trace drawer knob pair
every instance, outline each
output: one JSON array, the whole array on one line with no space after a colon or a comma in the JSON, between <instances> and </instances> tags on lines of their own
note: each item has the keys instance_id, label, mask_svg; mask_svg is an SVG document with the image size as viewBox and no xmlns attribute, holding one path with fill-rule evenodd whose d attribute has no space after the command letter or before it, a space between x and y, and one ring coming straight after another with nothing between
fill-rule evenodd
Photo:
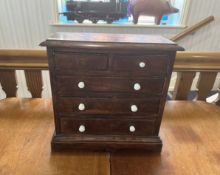
<instances>
[{"instance_id":1,"label":"drawer knob pair","mask_svg":"<svg viewBox=\"0 0 220 175\"><path fill-rule=\"evenodd\" d=\"M83 133L84 131L85 133L85 129L86 130L84 125L80 125L79 130L79 132ZM135 127L133 125L129 127L129 131L131 132L135 132Z\"/></svg>"},{"instance_id":2,"label":"drawer knob pair","mask_svg":"<svg viewBox=\"0 0 220 175\"><path fill-rule=\"evenodd\" d=\"M81 111L85 110L85 105L82 103L81 102L78 106L78 109ZM131 105L131 111L133 112L137 112L138 110L138 109L137 105Z\"/></svg>"},{"instance_id":3,"label":"drawer knob pair","mask_svg":"<svg viewBox=\"0 0 220 175\"><path fill-rule=\"evenodd\" d=\"M133 112L137 112L138 110L138 109L137 105L131 105L131 111Z\"/></svg>"},{"instance_id":4,"label":"drawer knob pair","mask_svg":"<svg viewBox=\"0 0 220 175\"><path fill-rule=\"evenodd\" d=\"M139 65L140 68L145 68L146 64L145 62L140 62Z\"/></svg>"},{"instance_id":5,"label":"drawer knob pair","mask_svg":"<svg viewBox=\"0 0 220 175\"><path fill-rule=\"evenodd\" d=\"M81 89L85 88L85 83L83 82L79 82L78 85L79 88Z\"/></svg>"},{"instance_id":6,"label":"drawer knob pair","mask_svg":"<svg viewBox=\"0 0 220 175\"><path fill-rule=\"evenodd\" d=\"M135 83L133 88L134 88L135 91L139 91L141 89L141 85L139 83Z\"/></svg>"},{"instance_id":7,"label":"drawer knob pair","mask_svg":"<svg viewBox=\"0 0 220 175\"><path fill-rule=\"evenodd\" d=\"M135 83L134 86L134 90L138 91L139 90L141 89L141 85L139 83ZM78 88L83 89L85 88L85 83L83 82L79 82L78 84Z\"/></svg>"}]
</instances>

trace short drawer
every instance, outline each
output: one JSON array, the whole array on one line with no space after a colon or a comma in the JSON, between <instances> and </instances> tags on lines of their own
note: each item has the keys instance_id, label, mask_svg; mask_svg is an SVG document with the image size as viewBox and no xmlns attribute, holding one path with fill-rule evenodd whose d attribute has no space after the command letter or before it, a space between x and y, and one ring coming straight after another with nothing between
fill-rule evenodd
<instances>
[{"instance_id":1,"label":"short drawer","mask_svg":"<svg viewBox=\"0 0 220 175\"><path fill-rule=\"evenodd\" d=\"M62 77L57 77L57 92L59 96L86 96L90 95L92 96L100 94L104 97L107 96L142 96L145 94L149 94L160 95L162 94L165 81L164 79L158 79L138 78L140 77L134 78L120 78L114 77L116 78L106 77L83 77L77 76L79 77L72 77L64 76Z\"/></svg>"},{"instance_id":2,"label":"short drawer","mask_svg":"<svg viewBox=\"0 0 220 175\"><path fill-rule=\"evenodd\" d=\"M133 74L141 75L160 76L166 74L170 65L170 59L168 55L115 55L113 58L113 71L122 72L127 72Z\"/></svg>"},{"instance_id":3,"label":"short drawer","mask_svg":"<svg viewBox=\"0 0 220 175\"><path fill-rule=\"evenodd\" d=\"M152 120L114 120L110 119L106 120L96 119L91 120L81 119L75 120L77 119L65 118L61 118L61 133L68 134L94 135L128 135L149 136L154 135L155 129L154 125L156 121Z\"/></svg>"},{"instance_id":4,"label":"short drawer","mask_svg":"<svg viewBox=\"0 0 220 175\"><path fill-rule=\"evenodd\" d=\"M103 71L107 69L108 67L108 56L104 54L98 54L90 53L92 54L76 53L64 53L66 54L59 53L55 53L54 59L55 65L55 71L56 69L57 73L64 74L73 74L82 72L86 71Z\"/></svg>"},{"instance_id":5,"label":"short drawer","mask_svg":"<svg viewBox=\"0 0 220 175\"><path fill-rule=\"evenodd\" d=\"M159 108L160 100L159 96L154 98L148 99L128 99L123 98L119 99L111 98L59 98L57 101L58 105L57 106L58 112L61 114L93 114L112 114L116 115L118 114L137 115L154 114L158 114Z\"/></svg>"}]
</instances>

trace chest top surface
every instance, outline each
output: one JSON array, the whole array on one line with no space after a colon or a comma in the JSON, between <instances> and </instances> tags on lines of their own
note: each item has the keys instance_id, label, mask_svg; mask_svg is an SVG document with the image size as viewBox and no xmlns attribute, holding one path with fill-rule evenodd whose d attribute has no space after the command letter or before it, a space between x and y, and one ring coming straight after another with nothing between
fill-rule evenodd
<instances>
[{"instance_id":1,"label":"chest top surface","mask_svg":"<svg viewBox=\"0 0 220 175\"><path fill-rule=\"evenodd\" d=\"M54 47L60 47L81 48L96 48L107 49L116 48L137 49L145 49L150 50L154 49L163 50L171 50L175 51L180 50L184 50L175 43L161 36L155 35L150 35L128 34L116 34L94 33L73 33L62 32L58 33L55 33L44 42L40 44L43 46Z\"/></svg>"},{"instance_id":2,"label":"chest top surface","mask_svg":"<svg viewBox=\"0 0 220 175\"><path fill-rule=\"evenodd\" d=\"M48 40L55 40L60 41L65 40L63 41L82 42L95 42L114 43L131 43L154 44L175 44L175 43L161 36L153 35L147 35L127 34L112 34L94 33L55 33L55 34L48 38Z\"/></svg>"}]
</instances>

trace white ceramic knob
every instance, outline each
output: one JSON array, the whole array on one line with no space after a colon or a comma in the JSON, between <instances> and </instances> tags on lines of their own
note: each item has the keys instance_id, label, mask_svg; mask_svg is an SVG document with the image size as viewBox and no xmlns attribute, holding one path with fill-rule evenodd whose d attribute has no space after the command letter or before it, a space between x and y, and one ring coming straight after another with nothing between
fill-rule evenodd
<instances>
[{"instance_id":1,"label":"white ceramic knob","mask_svg":"<svg viewBox=\"0 0 220 175\"><path fill-rule=\"evenodd\" d=\"M79 88L82 89L85 87L85 83L83 82L79 82L78 85Z\"/></svg>"},{"instance_id":2,"label":"white ceramic knob","mask_svg":"<svg viewBox=\"0 0 220 175\"><path fill-rule=\"evenodd\" d=\"M85 105L82 103L80 103L78 107L79 110L81 111L85 110Z\"/></svg>"},{"instance_id":3,"label":"white ceramic knob","mask_svg":"<svg viewBox=\"0 0 220 175\"><path fill-rule=\"evenodd\" d=\"M135 105L131 105L131 111L133 112L137 112L138 111L138 107Z\"/></svg>"},{"instance_id":4,"label":"white ceramic knob","mask_svg":"<svg viewBox=\"0 0 220 175\"><path fill-rule=\"evenodd\" d=\"M146 63L144 62L140 62L139 65L140 68L144 68L146 65Z\"/></svg>"},{"instance_id":5,"label":"white ceramic knob","mask_svg":"<svg viewBox=\"0 0 220 175\"><path fill-rule=\"evenodd\" d=\"M84 125L80 125L79 130L79 132L82 132L80 133L85 132L85 126Z\"/></svg>"},{"instance_id":6,"label":"white ceramic knob","mask_svg":"<svg viewBox=\"0 0 220 175\"><path fill-rule=\"evenodd\" d=\"M135 83L134 86L134 90L139 91L141 89L141 85L139 83Z\"/></svg>"},{"instance_id":7,"label":"white ceramic knob","mask_svg":"<svg viewBox=\"0 0 220 175\"><path fill-rule=\"evenodd\" d=\"M135 132L135 127L134 126L130 126L129 128L130 132Z\"/></svg>"}]
</instances>

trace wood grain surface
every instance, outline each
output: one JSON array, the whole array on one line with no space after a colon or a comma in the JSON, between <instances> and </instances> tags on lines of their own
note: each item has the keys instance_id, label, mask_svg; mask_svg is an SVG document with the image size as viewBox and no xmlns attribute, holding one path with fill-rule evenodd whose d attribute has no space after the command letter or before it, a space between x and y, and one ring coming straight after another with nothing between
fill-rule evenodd
<instances>
[{"instance_id":1,"label":"wood grain surface","mask_svg":"<svg viewBox=\"0 0 220 175\"><path fill-rule=\"evenodd\" d=\"M220 137L220 108L213 105L202 102L187 102L173 101L166 104L164 116L160 132L160 135L163 142L163 148L161 154L152 154L140 152L141 153L119 153L111 155L111 167L112 175L185 175L220 175L220 149L219 151L220 143L219 139Z\"/></svg>"},{"instance_id":2,"label":"wood grain surface","mask_svg":"<svg viewBox=\"0 0 220 175\"><path fill-rule=\"evenodd\" d=\"M47 41L49 40L62 41L64 40L76 42L96 42L96 43L100 42L115 43L115 42L122 43L139 43L150 44L148 43L157 44L171 44L175 45L175 43L161 36L154 35L150 35L130 34L117 34L97 33L80 33L62 32L58 32L49 37Z\"/></svg>"},{"instance_id":3,"label":"wood grain surface","mask_svg":"<svg viewBox=\"0 0 220 175\"><path fill-rule=\"evenodd\" d=\"M33 70L26 70L24 71L27 85L29 91L31 92L32 98L41 98L41 96L43 88L42 74L41 70L37 70L31 69Z\"/></svg>"},{"instance_id":4,"label":"wood grain surface","mask_svg":"<svg viewBox=\"0 0 220 175\"><path fill-rule=\"evenodd\" d=\"M161 127L160 134L164 144L161 154L139 152L120 152L109 155L108 153L88 152L61 152L57 153L51 152L50 143L54 130L52 105L50 100L40 99L30 99L22 100L14 98L9 98L0 102L0 175L22 175L26 174L37 175L115 175L163 175L167 174L172 175L220 175L220 140L220 108L214 105L198 101L194 102L177 101L167 102Z\"/></svg>"},{"instance_id":5,"label":"wood grain surface","mask_svg":"<svg viewBox=\"0 0 220 175\"><path fill-rule=\"evenodd\" d=\"M81 152L71 152L51 153L51 148L50 144L54 129L52 106L50 100L35 99L33 100L20 100L13 98L0 101L0 175L23 175L27 174L32 175L94 175L109 175L109 154L103 153Z\"/></svg>"},{"instance_id":6,"label":"wood grain surface","mask_svg":"<svg viewBox=\"0 0 220 175\"><path fill-rule=\"evenodd\" d=\"M173 100L187 100L188 98L189 92L190 92L193 80L196 74L196 72L177 72L177 78L174 91L173 94Z\"/></svg>"},{"instance_id":7,"label":"wood grain surface","mask_svg":"<svg viewBox=\"0 0 220 175\"><path fill-rule=\"evenodd\" d=\"M57 33L56 33L40 44L40 46L45 46L53 48L60 48L58 47L67 48L82 49L82 48L91 50L99 48L99 50L120 50L127 50L129 49L135 51L144 51L141 49L150 50L158 50L175 51L183 51L184 49L173 42L161 36L151 35L129 34L118 34L96 33L79 33L63 32L59 32Z\"/></svg>"}]
</instances>

